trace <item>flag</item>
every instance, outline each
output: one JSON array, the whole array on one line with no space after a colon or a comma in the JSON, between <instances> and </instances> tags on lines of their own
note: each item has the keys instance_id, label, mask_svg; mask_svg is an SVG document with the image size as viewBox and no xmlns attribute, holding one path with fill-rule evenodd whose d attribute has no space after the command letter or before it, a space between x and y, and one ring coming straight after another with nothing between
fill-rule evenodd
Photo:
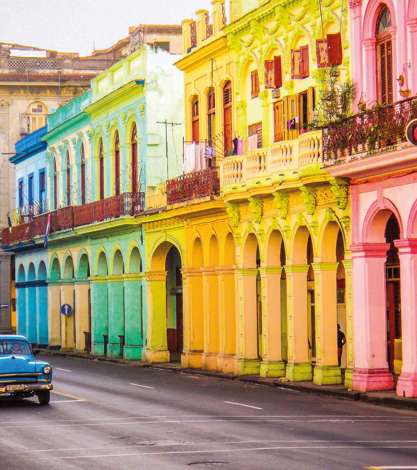
<instances>
[{"instance_id":1,"label":"flag","mask_svg":"<svg viewBox=\"0 0 417 470\"><path fill-rule=\"evenodd\" d=\"M48 215L46 227L44 239L44 248L47 248L48 246L48 237L50 232L51 226L51 213L48 214Z\"/></svg>"},{"instance_id":2,"label":"flag","mask_svg":"<svg viewBox=\"0 0 417 470\"><path fill-rule=\"evenodd\" d=\"M10 215L10 213L7 214L7 218L9 231L10 233L12 229L12 221Z\"/></svg>"}]
</instances>

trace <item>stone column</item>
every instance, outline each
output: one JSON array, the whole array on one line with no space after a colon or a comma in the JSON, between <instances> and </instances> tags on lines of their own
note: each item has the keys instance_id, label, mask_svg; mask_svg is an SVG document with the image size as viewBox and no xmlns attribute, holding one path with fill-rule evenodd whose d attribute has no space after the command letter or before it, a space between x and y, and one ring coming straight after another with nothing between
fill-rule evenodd
<instances>
[{"instance_id":1,"label":"stone column","mask_svg":"<svg viewBox=\"0 0 417 470\"><path fill-rule=\"evenodd\" d=\"M30 283L27 289L27 315L26 319L27 323L27 338L30 343L35 344L38 342L37 333L37 321L38 317L37 313L38 309L37 300L37 287Z\"/></svg>"},{"instance_id":2,"label":"stone column","mask_svg":"<svg viewBox=\"0 0 417 470\"><path fill-rule=\"evenodd\" d=\"M219 287L218 274L216 268L206 268L203 274L203 300L204 322L204 347L203 368L210 370L218 370L219 340Z\"/></svg>"},{"instance_id":3,"label":"stone column","mask_svg":"<svg viewBox=\"0 0 417 470\"><path fill-rule=\"evenodd\" d=\"M128 360L141 360L142 356L144 341L143 333L144 331L142 306L143 288L143 278L139 275L130 274L126 276L124 282L125 325L125 339L124 358Z\"/></svg>"},{"instance_id":4,"label":"stone column","mask_svg":"<svg viewBox=\"0 0 417 470\"><path fill-rule=\"evenodd\" d=\"M27 323L26 318L27 320L26 295L26 287L17 287L16 291L17 293L17 333L24 336L27 336Z\"/></svg>"},{"instance_id":5,"label":"stone column","mask_svg":"<svg viewBox=\"0 0 417 470\"><path fill-rule=\"evenodd\" d=\"M105 352L104 343L104 335L108 335L108 303L107 280L103 277L95 277L90 280L91 296L92 333L92 353L99 356L103 356Z\"/></svg>"},{"instance_id":6,"label":"stone column","mask_svg":"<svg viewBox=\"0 0 417 470\"><path fill-rule=\"evenodd\" d=\"M353 279L353 314L354 336L354 361L355 365L352 377L352 389L363 392L377 390L390 390L394 388L394 384L392 375L388 368L387 355L386 285L385 272L386 254L390 244L380 243L367 243L363 244L352 245Z\"/></svg>"},{"instance_id":7,"label":"stone column","mask_svg":"<svg viewBox=\"0 0 417 470\"><path fill-rule=\"evenodd\" d=\"M183 54L187 54L188 51L191 46L191 29L190 29L192 21L191 19L186 19L182 21L182 28L183 48Z\"/></svg>"},{"instance_id":8,"label":"stone column","mask_svg":"<svg viewBox=\"0 0 417 470\"><path fill-rule=\"evenodd\" d=\"M342 384L341 370L338 364L337 339L337 283L336 276L338 263L327 263L323 262L313 264L315 280L315 311L316 333L316 364L314 368L314 383L319 385L334 384Z\"/></svg>"},{"instance_id":9,"label":"stone column","mask_svg":"<svg viewBox=\"0 0 417 470\"><path fill-rule=\"evenodd\" d=\"M90 310L89 295L90 285L88 280L80 280L75 283L75 322L76 326L75 331L75 348L79 351L84 351L86 347L84 332L90 333Z\"/></svg>"},{"instance_id":10,"label":"stone column","mask_svg":"<svg viewBox=\"0 0 417 470\"><path fill-rule=\"evenodd\" d=\"M417 239L395 241L395 244L399 251L401 279L401 317L402 339L402 371L397 383L397 394L404 397L413 398L417 398Z\"/></svg>"},{"instance_id":11,"label":"stone column","mask_svg":"<svg viewBox=\"0 0 417 470\"><path fill-rule=\"evenodd\" d=\"M309 358L308 341L308 313L307 290L307 281L308 265L293 265L285 267L287 278L287 320L288 342L288 359L286 373L287 380L296 381L307 381L312 380L312 366Z\"/></svg>"},{"instance_id":12,"label":"stone column","mask_svg":"<svg viewBox=\"0 0 417 470\"><path fill-rule=\"evenodd\" d=\"M258 341L257 334L257 305L256 290L257 268L242 268L237 271L237 290L238 294L237 303L237 326L238 330L237 337L237 371L238 375L255 375L259 374L260 364L257 345Z\"/></svg>"},{"instance_id":13,"label":"stone column","mask_svg":"<svg viewBox=\"0 0 417 470\"><path fill-rule=\"evenodd\" d=\"M152 363L165 362L169 362L170 358L169 352L167 348L167 333L166 310L166 271L153 271L147 273L148 305L148 319L147 346L145 354L146 360Z\"/></svg>"},{"instance_id":14,"label":"stone column","mask_svg":"<svg viewBox=\"0 0 417 470\"><path fill-rule=\"evenodd\" d=\"M262 314L263 333L262 338L263 344L262 348L263 356L260 368L260 375L264 377L281 377L285 376L285 364L282 357L281 330L281 267L267 267L261 269L262 293L263 293L262 300L263 307Z\"/></svg>"},{"instance_id":15,"label":"stone column","mask_svg":"<svg viewBox=\"0 0 417 470\"><path fill-rule=\"evenodd\" d=\"M196 12L197 18L196 24L197 42L197 46L201 45L203 41L205 41L207 37L208 12L207 10L201 9Z\"/></svg>"},{"instance_id":16,"label":"stone column","mask_svg":"<svg viewBox=\"0 0 417 470\"><path fill-rule=\"evenodd\" d=\"M120 336L125 336L125 317L124 294L124 286L122 277L118 276L113 276L109 279L108 286L108 300L109 322L109 346L108 355L111 357L123 357L123 351L120 344Z\"/></svg>"},{"instance_id":17,"label":"stone column","mask_svg":"<svg viewBox=\"0 0 417 470\"><path fill-rule=\"evenodd\" d=\"M260 97L262 105L262 147L269 147L273 143L273 139L271 135L271 127L273 116L271 109L272 109L272 106L270 97L271 95L268 89L264 89L260 94ZM264 71L259 71L262 76L264 75ZM263 80L264 87L265 85L265 77Z\"/></svg>"},{"instance_id":18,"label":"stone column","mask_svg":"<svg viewBox=\"0 0 417 470\"><path fill-rule=\"evenodd\" d=\"M377 71L376 56L376 38L371 38L369 39L363 40L364 58L364 62L365 66L362 72L362 81L364 94L364 98L367 103L371 103L376 102L378 98L377 87L377 81L375 73L368 73L368 71Z\"/></svg>"},{"instance_id":19,"label":"stone column","mask_svg":"<svg viewBox=\"0 0 417 470\"><path fill-rule=\"evenodd\" d=\"M343 264L345 271L345 300L346 322L346 329L345 333L346 339L346 358L345 381L345 388L352 389L352 374L354 366L353 338L354 338L353 326L352 303L353 302L352 295L352 259L344 259Z\"/></svg>"},{"instance_id":20,"label":"stone column","mask_svg":"<svg viewBox=\"0 0 417 470\"><path fill-rule=\"evenodd\" d=\"M50 281L48 285L48 324L49 328L48 337L48 343L50 347L56 347L61 346L61 316L60 312L61 300L61 289L59 284Z\"/></svg>"},{"instance_id":21,"label":"stone column","mask_svg":"<svg viewBox=\"0 0 417 470\"><path fill-rule=\"evenodd\" d=\"M67 304L71 306L73 310L72 315L68 316L61 316L61 347L64 349L75 349L75 316L74 293L74 286L72 282L66 282L61 285L61 299L62 305Z\"/></svg>"},{"instance_id":22,"label":"stone column","mask_svg":"<svg viewBox=\"0 0 417 470\"><path fill-rule=\"evenodd\" d=\"M204 332L203 295L203 280L201 268L189 268L183 270L184 306L183 318L184 326L184 351L181 360L182 367L201 368L203 364Z\"/></svg>"},{"instance_id":23,"label":"stone column","mask_svg":"<svg viewBox=\"0 0 417 470\"><path fill-rule=\"evenodd\" d=\"M412 97L417 93L417 47L415 46L417 43L417 18L413 18L408 20L409 36L409 56L408 60L411 65L411 69L408 69L408 88L410 88Z\"/></svg>"},{"instance_id":24,"label":"stone column","mask_svg":"<svg viewBox=\"0 0 417 470\"><path fill-rule=\"evenodd\" d=\"M356 106L361 97L363 89L362 68L363 57L362 40L362 36L361 1L350 1L350 42L352 49L352 57L354 57L358 60L351 60L352 82L356 85L355 106Z\"/></svg>"},{"instance_id":25,"label":"stone column","mask_svg":"<svg viewBox=\"0 0 417 470\"><path fill-rule=\"evenodd\" d=\"M237 314L235 293L236 289L235 282L235 269L233 265L228 267L222 267L218 269L219 283L219 350L218 367L222 372L231 373L236 370L236 334Z\"/></svg>"}]
</instances>

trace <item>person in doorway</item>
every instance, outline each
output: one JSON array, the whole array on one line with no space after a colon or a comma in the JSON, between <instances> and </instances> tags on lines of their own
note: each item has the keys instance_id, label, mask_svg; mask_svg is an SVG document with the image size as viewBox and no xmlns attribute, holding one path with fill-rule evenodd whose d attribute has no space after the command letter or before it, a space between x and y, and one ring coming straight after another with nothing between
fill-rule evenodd
<instances>
[{"instance_id":1,"label":"person in doorway","mask_svg":"<svg viewBox=\"0 0 417 470\"><path fill-rule=\"evenodd\" d=\"M346 338L344 333L341 329L340 324L337 324L337 335L338 355L338 365L341 366L341 362L343 351L343 346L344 346L346 342Z\"/></svg>"}]
</instances>

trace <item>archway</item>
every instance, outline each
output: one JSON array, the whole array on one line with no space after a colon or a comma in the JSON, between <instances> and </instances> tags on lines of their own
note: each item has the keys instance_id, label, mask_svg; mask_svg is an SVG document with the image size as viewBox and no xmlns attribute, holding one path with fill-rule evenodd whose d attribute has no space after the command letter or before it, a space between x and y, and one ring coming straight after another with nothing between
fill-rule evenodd
<instances>
[{"instance_id":1,"label":"archway","mask_svg":"<svg viewBox=\"0 0 417 470\"><path fill-rule=\"evenodd\" d=\"M38 308L37 299L36 276L36 271L33 263L30 263L28 270L28 291L27 320L26 318L27 324L26 330L27 332L27 337L30 343L37 344L37 314Z\"/></svg>"},{"instance_id":2,"label":"archway","mask_svg":"<svg viewBox=\"0 0 417 470\"><path fill-rule=\"evenodd\" d=\"M38 344L45 346L48 344L48 299L47 276L47 271L45 263L41 261L38 268L38 273L37 277L38 281L37 293L39 310L38 311L38 321L37 319L38 327Z\"/></svg>"}]
</instances>

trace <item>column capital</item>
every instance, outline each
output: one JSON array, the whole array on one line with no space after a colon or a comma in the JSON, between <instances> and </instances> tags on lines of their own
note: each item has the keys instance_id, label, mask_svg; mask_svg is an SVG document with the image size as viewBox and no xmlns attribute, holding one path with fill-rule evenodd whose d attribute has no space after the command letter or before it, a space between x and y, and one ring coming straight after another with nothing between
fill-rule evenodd
<instances>
[{"instance_id":1,"label":"column capital","mask_svg":"<svg viewBox=\"0 0 417 470\"><path fill-rule=\"evenodd\" d=\"M376 46L376 39L374 38L366 38L368 39L363 39L362 44L366 51L374 50Z\"/></svg>"},{"instance_id":2,"label":"column capital","mask_svg":"<svg viewBox=\"0 0 417 470\"><path fill-rule=\"evenodd\" d=\"M352 259L363 258L384 258L387 252L390 247L390 244L384 243L360 243L351 245Z\"/></svg>"},{"instance_id":3,"label":"column capital","mask_svg":"<svg viewBox=\"0 0 417 470\"><path fill-rule=\"evenodd\" d=\"M149 271L145 273L146 279L146 280L151 282L154 281L165 281L166 279L167 272L165 271Z\"/></svg>"},{"instance_id":4,"label":"column capital","mask_svg":"<svg viewBox=\"0 0 417 470\"><path fill-rule=\"evenodd\" d=\"M414 33L417 32L417 18L410 18L407 22L407 26L409 27L410 31L410 32Z\"/></svg>"},{"instance_id":5,"label":"column capital","mask_svg":"<svg viewBox=\"0 0 417 470\"><path fill-rule=\"evenodd\" d=\"M350 9L355 9L360 8L362 4L362 0L349 0L349 5Z\"/></svg>"},{"instance_id":6,"label":"column capital","mask_svg":"<svg viewBox=\"0 0 417 470\"><path fill-rule=\"evenodd\" d=\"M289 274L302 273L307 273L309 269L309 266L305 264L301 265L288 265L284 266L285 270L285 272Z\"/></svg>"},{"instance_id":7,"label":"column capital","mask_svg":"<svg viewBox=\"0 0 417 470\"><path fill-rule=\"evenodd\" d=\"M417 239L401 239L403 240L398 240L394 241L394 245L398 248L399 254L417 254Z\"/></svg>"},{"instance_id":8,"label":"column capital","mask_svg":"<svg viewBox=\"0 0 417 470\"><path fill-rule=\"evenodd\" d=\"M322 271L332 271L336 272L338 267L339 263L335 262L316 262L312 264L315 273L318 273Z\"/></svg>"}]
</instances>

